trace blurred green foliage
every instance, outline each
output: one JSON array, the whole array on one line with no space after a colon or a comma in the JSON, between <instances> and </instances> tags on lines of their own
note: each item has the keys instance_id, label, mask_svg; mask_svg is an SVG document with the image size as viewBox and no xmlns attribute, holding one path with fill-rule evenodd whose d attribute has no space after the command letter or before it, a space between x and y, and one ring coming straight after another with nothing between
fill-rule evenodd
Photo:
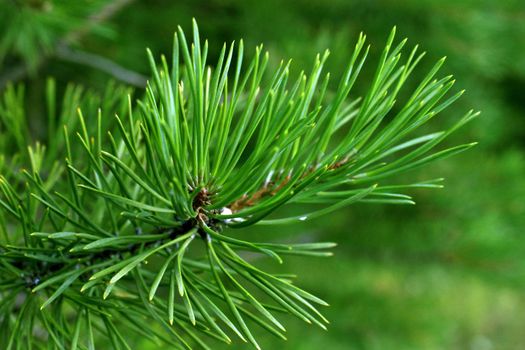
<instances>
[{"instance_id":1,"label":"blurred green foliage","mask_svg":"<svg viewBox=\"0 0 525 350\"><path fill-rule=\"evenodd\" d=\"M415 194L418 206L401 207L366 205L355 206L310 224L254 233L278 239L319 239L339 242L335 257L324 260L293 260L283 268L300 276L299 284L332 303L325 312L332 323L327 333L292 320L287 343L267 337L261 342L266 349L517 349L525 344L525 233L525 69L525 2L521 0L492 1L456 0L378 0L365 2L353 0L242 1L230 0L130 1L113 17L70 45L97 54L142 74L149 73L144 48L149 46L154 53L169 53L174 30L179 24L188 29L192 16L198 19L203 36L210 40L210 56L216 56L223 42L244 38L246 48L262 42L272 53L272 59L294 57L296 69L309 67L316 53L329 47L332 53L328 68L336 75L341 72L359 32L365 31L378 51L393 25L413 43L419 43L428 54L422 65L429 65L442 56L449 56L444 70L454 74L467 93L452 110L457 112L440 119L451 122L469 108L482 109L482 117L461 132L456 138L480 141L480 146L466 154L406 175L413 179L443 176L447 178L445 190L422 190ZM104 1L3 1L0 10L0 81L22 62L29 65L27 92L31 97L28 109L37 120L46 75L56 76L59 90L69 81L81 82L95 89L103 89L109 77L104 73L53 57L53 49L60 39L86 25L86 20L104 5ZM8 30L14 21L24 21L24 30L32 31L33 42L21 42ZM15 8L25 2L24 13ZM42 57L49 57L43 65L37 64ZM361 78L362 89L366 89L366 79Z\"/></svg>"}]
</instances>

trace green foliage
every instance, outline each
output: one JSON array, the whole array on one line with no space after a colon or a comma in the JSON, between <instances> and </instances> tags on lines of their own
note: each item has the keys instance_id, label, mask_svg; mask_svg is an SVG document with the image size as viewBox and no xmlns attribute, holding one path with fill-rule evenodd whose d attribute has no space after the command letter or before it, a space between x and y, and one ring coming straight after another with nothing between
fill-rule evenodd
<instances>
[{"instance_id":1,"label":"green foliage","mask_svg":"<svg viewBox=\"0 0 525 350\"><path fill-rule=\"evenodd\" d=\"M0 6L0 29L3 33L0 39L0 66L8 59L21 58L34 74L43 57L52 55L66 33L91 25L89 15L103 4L103 1L76 1L72 2L60 0L6 0ZM89 30L103 30L96 26Z\"/></svg>"},{"instance_id":2,"label":"green foliage","mask_svg":"<svg viewBox=\"0 0 525 350\"><path fill-rule=\"evenodd\" d=\"M102 97L70 85L57 105L54 81L48 81L46 132L41 141L33 141L23 108L23 87L8 86L0 106L2 141L1 215L0 296L1 346L7 348L44 347L44 338L55 348L94 348L100 336L107 338L114 349L130 348L126 330L130 330L160 344L169 344L176 348L209 347L207 337L231 344L233 335L259 348L252 329L255 324L283 340L285 328L274 314L285 313L324 328L327 321L318 309L328 303L295 285L292 276L269 272L258 267L251 253L268 256L281 264L286 254L307 257L329 256L334 243L300 243L259 242L234 237L233 229L252 226L304 222L357 202L412 204L411 197L401 192L416 188L435 188L439 179L400 185L387 182L390 177L471 148L472 143L436 150L444 139L478 114L470 111L445 130L425 134L417 131L462 95L451 91L455 81L450 76L436 77L444 59L437 62L411 93L402 89L424 54L415 49L404 52L405 40L395 43L395 29L391 32L366 92L361 98L352 92L369 51L361 34L334 92L328 90L330 75L322 72L329 53L317 56L309 73L290 74L290 62L283 62L272 72L266 72L269 56L260 46L246 63L243 44L224 46L215 65L207 65L208 43L202 43L195 23L191 46L181 29L175 34L171 64L164 56L158 63L149 52L152 77L144 96L134 103L127 88L110 86ZM281 207L307 204L312 210L291 216Z\"/></svg>"}]
</instances>

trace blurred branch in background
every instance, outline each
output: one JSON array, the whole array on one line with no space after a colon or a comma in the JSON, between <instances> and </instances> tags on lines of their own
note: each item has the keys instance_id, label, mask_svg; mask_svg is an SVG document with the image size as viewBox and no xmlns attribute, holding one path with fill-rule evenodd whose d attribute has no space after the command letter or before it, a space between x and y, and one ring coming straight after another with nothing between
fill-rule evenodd
<instances>
[{"instance_id":1,"label":"blurred branch in background","mask_svg":"<svg viewBox=\"0 0 525 350\"><path fill-rule=\"evenodd\" d=\"M100 24L108 20L124 8L136 0L117 0L109 3L87 18L85 22L79 27L67 33L54 45L53 49L48 52L39 52L37 57L33 58L33 62L29 62L27 57L23 57L25 62L9 67L4 71L0 71L0 90L3 90L9 82L15 82L23 79L39 70L47 62L51 59L56 58L88 66L102 71L109 74L115 78L129 84L140 87L144 87L146 83L146 77L123 67L107 58L94 54L86 52L72 50L70 46L77 43L83 38L90 33ZM7 40L0 41L0 63L1 61L2 46L4 46L4 52ZM15 3L20 13L25 10L22 5ZM42 11L45 11L45 5L42 5Z\"/></svg>"},{"instance_id":2,"label":"blurred branch in background","mask_svg":"<svg viewBox=\"0 0 525 350\"><path fill-rule=\"evenodd\" d=\"M107 73L118 80L137 87L146 87L147 77L123 67L113 61L102 56L91 53L72 49L66 45L58 47L55 54L57 58L67 61L83 65L94 68Z\"/></svg>"},{"instance_id":3,"label":"blurred branch in background","mask_svg":"<svg viewBox=\"0 0 525 350\"><path fill-rule=\"evenodd\" d=\"M20 80L24 78L28 73L28 68L26 64L21 64L19 65L14 67L5 72L1 75L0 76L0 90L2 90L6 87L9 82L15 82Z\"/></svg>"},{"instance_id":4,"label":"blurred branch in background","mask_svg":"<svg viewBox=\"0 0 525 350\"><path fill-rule=\"evenodd\" d=\"M104 7L98 12L89 17L88 23L82 27L78 30L68 33L64 39L64 43L68 44L76 42L86 35L90 33L96 25L104 22L108 20L115 15L125 7L129 5L136 0L115 0L109 2L109 4Z\"/></svg>"}]
</instances>

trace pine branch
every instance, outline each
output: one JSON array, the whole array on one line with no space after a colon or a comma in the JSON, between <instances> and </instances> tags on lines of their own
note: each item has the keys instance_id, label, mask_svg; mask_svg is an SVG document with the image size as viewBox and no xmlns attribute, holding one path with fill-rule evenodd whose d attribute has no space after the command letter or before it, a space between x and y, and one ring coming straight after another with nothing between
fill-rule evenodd
<instances>
[{"instance_id":1,"label":"pine branch","mask_svg":"<svg viewBox=\"0 0 525 350\"><path fill-rule=\"evenodd\" d=\"M132 4L136 0L113 0L103 7L100 10L89 17L85 24L78 29L73 31L69 33L62 39L58 45L58 47L71 45L73 43L77 42L87 35L98 25L107 21L113 17L126 7Z\"/></svg>"},{"instance_id":2,"label":"pine branch","mask_svg":"<svg viewBox=\"0 0 525 350\"><path fill-rule=\"evenodd\" d=\"M88 54L89 58L76 52L71 51L70 46L79 41L96 27L108 20L124 8L134 2L134 0L115 0L104 6L98 11L85 20L83 25L65 34L62 38L58 39L53 48L47 52L41 52L31 65L27 62L16 65L0 75L0 92L10 83L15 83L25 78L29 75L37 71L51 59L56 57L74 61L78 63L88 64L93 57L98 64L90 64L101 70L126 83L141 87L144 87L144 79L140 74L130 71L103 57L97 57L92 54ZM0 55L0 63L2 57Z\"/></svg>"},{"instance_id":3,"label":"pine branch","mask_svg":"<svg viewBox=\"0 0 525 350\"><path fill-rule=\"evenodd\" d=\"M91 67L109 74L119 81L137 87L144 88L146 85L147 77L127 69L104 57L91 53L77 50L73 50L66 46L62 46L56 49L55 55L58 59Z\"/></svg>"},{"instance_id":4,"label":"pine branch","mask_svg":"<svg viewBox=\"0 0 525 350\"><path fill-rule=\"evenodd\" d=\"M134 104L124 89L109 88L107 94L97 100L103 107L97 111L82 93L66 92L60 119L56 120L54 84L48 85L48 140L25 149L23 145L32 144L24 128L23 95L11 86L0 108L2 126L11 125L3 155L13 167L3 166L0 181L0 228L3 233L0 256L0 323L8 336L0 341L1 346L10 349L28 344L40 349L45 344L33 335L40 329L57 348L94 348L105 337L115 349L130 348L124 330L131 330L156 342L179 348L207 348L210 339L232 343L233 336L260 348L252 332L255 324L284 340L285 327L275 315L285 313L325 329L328 322L319 310L328 303L296 286L289 276L265 272L244 256L245 252L266 256L281 264L284 256L327 257L335 243L309 243L293 244L250 241L232 236L233 229L253 225L275 225L310 220L355 203L413 204L412 198L403 192L417 187L437 188L439 180L405 184L388 184L387 178L470 149L472 143L436 150L437 145L478 114L471 111L445 130L423 135L415 132L459 98L463 92L451 93L453 77L434 78L444 61L439 61L404 102L398 94L422 56L415 47L405 58L403 51L406 39L395 45L395 28L389 37L367 94L361 98L349 98L368 54L364 35L360 35L351 58L334 94L327 96L329 75L322 72L329 53L317 56L310 73L291 77L288 63L282 63L273 73L265 72L269 56L258 47L251 62L244 62L244 44L224 46L214 68L207 66L207 42L202 43L195 22L191 45L180 27L175 36L171 64L163 55L158 63L148 51L152 74L145 96ZM281 208L294 203L318 205L319 210L288 217ZM73 105L83 105L76 115L70 111ZM55 125L65 125L63 135ZM8 169L27 168L20 172Z\"/></svg>"}]
</instances>

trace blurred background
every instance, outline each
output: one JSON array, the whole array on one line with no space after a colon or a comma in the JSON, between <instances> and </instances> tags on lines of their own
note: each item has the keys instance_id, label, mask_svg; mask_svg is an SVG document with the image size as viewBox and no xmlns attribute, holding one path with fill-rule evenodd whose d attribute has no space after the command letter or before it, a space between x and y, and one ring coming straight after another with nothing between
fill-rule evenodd
<instances>
[{"instance_id":1,"label":"blurred background","mask_svg":"<svg viewBox=\"0 0 525 350\"><path fill-rule=\"evenodd\" d=\"M323 311L332 323L327 331L308 326L295 319L287 319L289 342L282 342L261 330L261 345L266 349L516 349L525 347L525 147L525 2L521 0L490 1L486 0L375 0L371 1L343 0L249 1L243 0L115 0L0 0L0 90L10 82L25 82L31 126L37 134L44 104L45 79L50 76L57 78L57 89L62 92L68 82L80 83L95 90L102 90L110 79L137 86L138 97L149 71L145 50L147 46L157 55L171 52L173 33L179 24L189 33L192 16L198 20L202 37L210 40L210 63L216 58L223 43L243 38L249 53L261 42L271 54L271 65L277 65L281 59L294 58L294 70L309 69L316 53L328 48L332 51L327 69L336 77L341 73L360 32L366 33L372 46L372 56L353 93L365 92L377 58L392 27L397 25L398 39L408 37L410 46L417 44L428 53L408 85L415 86L433 63L443 56L449 57L441 74L455 74L458 88L468 90L463 98L434 121L435 130L448 125L471 108L482 111L482 116L462 129L449 143L479 140L479 145L466 153L407 174L395 180L410 182L445 176L445 190L414 190L417 206L356 205L311 223L249 233L265 239L315 240L339 242L334 257L326 259L290 259L283 267L261 260L270 269L296 273L299 285L328 301L331 305ZM151 345L138 343L136 349L149 349ZM238 343L230 348L245 348Z\"/></svg>"}]
</instances>

